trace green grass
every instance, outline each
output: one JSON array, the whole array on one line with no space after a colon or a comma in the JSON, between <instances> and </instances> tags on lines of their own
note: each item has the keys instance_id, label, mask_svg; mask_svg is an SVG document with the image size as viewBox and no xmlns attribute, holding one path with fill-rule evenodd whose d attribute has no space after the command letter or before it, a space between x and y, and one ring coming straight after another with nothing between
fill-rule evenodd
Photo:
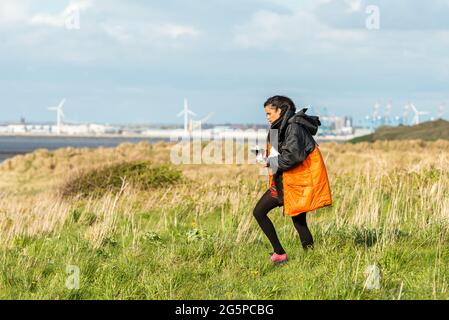
<instances>
[{"instance_id":1,"label":"green grass","mask_svg":"<svg viewBox=\"0 0 449 320\"><path fill-rule=\"evenodd\" d=\"M290 256L289 264L282 266L274 266L269 262L268 254L271 250L267 240L260 235L251 240L235 242L235 229L220 230L211 218L205 229L193 227L189 219L169 224L165 231L157 231L154 223L143 212L137 217L140 228L138 235L126 231L130 222L123 219L118 223L121 227L104 239L100 248L95 249L81 236L89 224L83 216L73 213L75 218L68 220L60 234L33 238L17 238L12 249L1 249L0 262L1 273L0 284L0 298L5 299L398 299L448 299L447 284L449 273L448 231L436 225L425 232L417 229L398 230L384 242L384 233L369 229L350 227L339 228L332 226L322 229L318 223L310 225L317 246L314 251L304 252L289 220L275 214L274 218L281 240ZM369 264L378 264L382 273L380 290L367 290L363 288L365 279L364 270ZM65 286L68 275L65 268L69 265L77 265L80 270L80 290L69 290ZM253 221L250 232L260 233Z\"/></svg>"},{"instance_id":2,"label":"green grass","mask_svg":"<svg viewBox=\"0 0 449 320\"><path fill-rule=\"evenodd\" d=\"M148 161L139 161L137 162L127 162L111 165L101 167L82 172L73 178L64 183L61 188L60 192L63 197L70 197L78 195L82 197L95 196L101 196L109 192L118 193L121 189L124 183L131 183L134 187L142 190L146 190L150 188L166 187L182 180L182 173L178 170L173 168L166 164L160 165L154 165Z\"/></svg>"},{"instance_id":3,"label":"green grass","mask_svg":"<svg viewBox=\"0 0 449 320\"><path fill-rule=\"evenodd\" d=\"M418 125L407 126L401 125L395 127L385 126L379 127L374 133L367 135L355 138L349 141L349 143L372 142L379 140L402 140L419 139L425 141L435 141L439 139L449 140L449 122L442 119L437 119L439 120L425 122Z\"/></svg>"}]
</instances>

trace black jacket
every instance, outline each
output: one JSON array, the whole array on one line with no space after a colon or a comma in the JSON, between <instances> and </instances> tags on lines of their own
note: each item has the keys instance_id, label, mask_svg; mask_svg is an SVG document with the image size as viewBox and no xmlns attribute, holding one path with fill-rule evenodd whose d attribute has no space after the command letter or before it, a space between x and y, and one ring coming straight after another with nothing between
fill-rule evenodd
<instances>
[{"instance_id":1,"label":"black jacket","mask_svg":"<svg viewBox=\"0 0 449 320\"><path fill-rule=\"evenodd\" d=\"M272 138L275 141L277 132L278 144L278 148L279 156L275 157L270 157L267 165L272 168L274 181L280 203L283 203L283 195L282 172L292 169L304 161L307 157L314 149L317 144L313 137L316 134L321 123L318 116L310 116L305 114L308 108L304 108L295 114L293 110L287 109L283 116L271 126L268 138L270 145L276 146L275 142L271 142Z\"/></svg>"}]
</instances>

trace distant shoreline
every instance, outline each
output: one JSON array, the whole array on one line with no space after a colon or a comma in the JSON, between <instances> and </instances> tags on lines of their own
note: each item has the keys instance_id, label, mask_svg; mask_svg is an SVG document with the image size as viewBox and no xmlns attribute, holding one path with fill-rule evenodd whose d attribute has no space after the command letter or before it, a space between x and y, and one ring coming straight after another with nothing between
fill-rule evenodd
<instances>
[{"instance_id":1,"label":"distant shoreline","mask_svg":"<svg viewBox=\"0 0 449 320\"><path fill-rule=\"evenodd\" d=\"M60 135L56 136L50 135L45 135L41 136L37 135L12 135L0 135L0 163L15 156L27 154L39 149L46 149L52 151L63 148L71 147L76 148L90 148L107 147L105 148L115 147L123 143L138 143L144 141L150 143L167 142L168 140L163 138L157 139L149 137L119 136L82 136Z\"/></svg>"},{"instance_id":2,"label":"distant shoreline","mask_svg":"<svg viewBox=\"0 0 449 320\"><path fill-rule=\"evenodd\" d=\"M133 135L111 134L93 135L76 135L62 134L58 135L48 134L24 133L0 133L0 137L18 137L41 138L100 138L98 139L105 138L120 138L125 139L129 138L150 139L155 139L150 136L141 135L137 134ZM164 139L162 136L160 139Z\"/></svg>"}]
</instances>

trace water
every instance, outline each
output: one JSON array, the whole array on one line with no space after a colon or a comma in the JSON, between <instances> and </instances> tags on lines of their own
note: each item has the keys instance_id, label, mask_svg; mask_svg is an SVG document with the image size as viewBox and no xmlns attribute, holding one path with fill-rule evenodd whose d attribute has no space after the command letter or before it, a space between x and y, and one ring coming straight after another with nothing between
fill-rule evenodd
<instances>
[{"instance_id":1,"label":"water","mask_svg":"<svg viewBox=\"0 0 449 320\"><path fill-rule=\"evenodd\" d=\"M146 141L150 143L154 143L160 141L164 141L164 139L140 138L130 138L122 137L118 138L84 137L42 137L4 136L0 138L0 162L17 155L29 153L42 148L52 150L68 147L82 148L115 147L122 143L128 142L129 143L137 143L142 141ZM169 141L169 139L165 139L165 141Z\"/></svg>"}]
</instances>

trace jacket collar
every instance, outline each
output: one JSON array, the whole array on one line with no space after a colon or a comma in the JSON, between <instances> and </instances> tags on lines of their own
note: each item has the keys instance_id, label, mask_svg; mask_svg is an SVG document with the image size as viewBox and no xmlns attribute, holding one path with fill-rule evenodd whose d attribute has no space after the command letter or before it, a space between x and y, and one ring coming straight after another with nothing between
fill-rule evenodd
<instances>
[{"instance_id":1,"label":"jacket collar","mask_svg":"<svg viewBox=\"0 0 449 320\"><path fill-rule=\"evenodd\" d=\"M295 115L295 113L292 107L288 106L287 110L285 111L283 115L270 126L270 130L273 130L277 129L278 131L278 137L279 141L283 141L286 129L289 119ZM268 137L268 141L270 141L270 133L269 131Z\"/></svg>"}]
</instances>

